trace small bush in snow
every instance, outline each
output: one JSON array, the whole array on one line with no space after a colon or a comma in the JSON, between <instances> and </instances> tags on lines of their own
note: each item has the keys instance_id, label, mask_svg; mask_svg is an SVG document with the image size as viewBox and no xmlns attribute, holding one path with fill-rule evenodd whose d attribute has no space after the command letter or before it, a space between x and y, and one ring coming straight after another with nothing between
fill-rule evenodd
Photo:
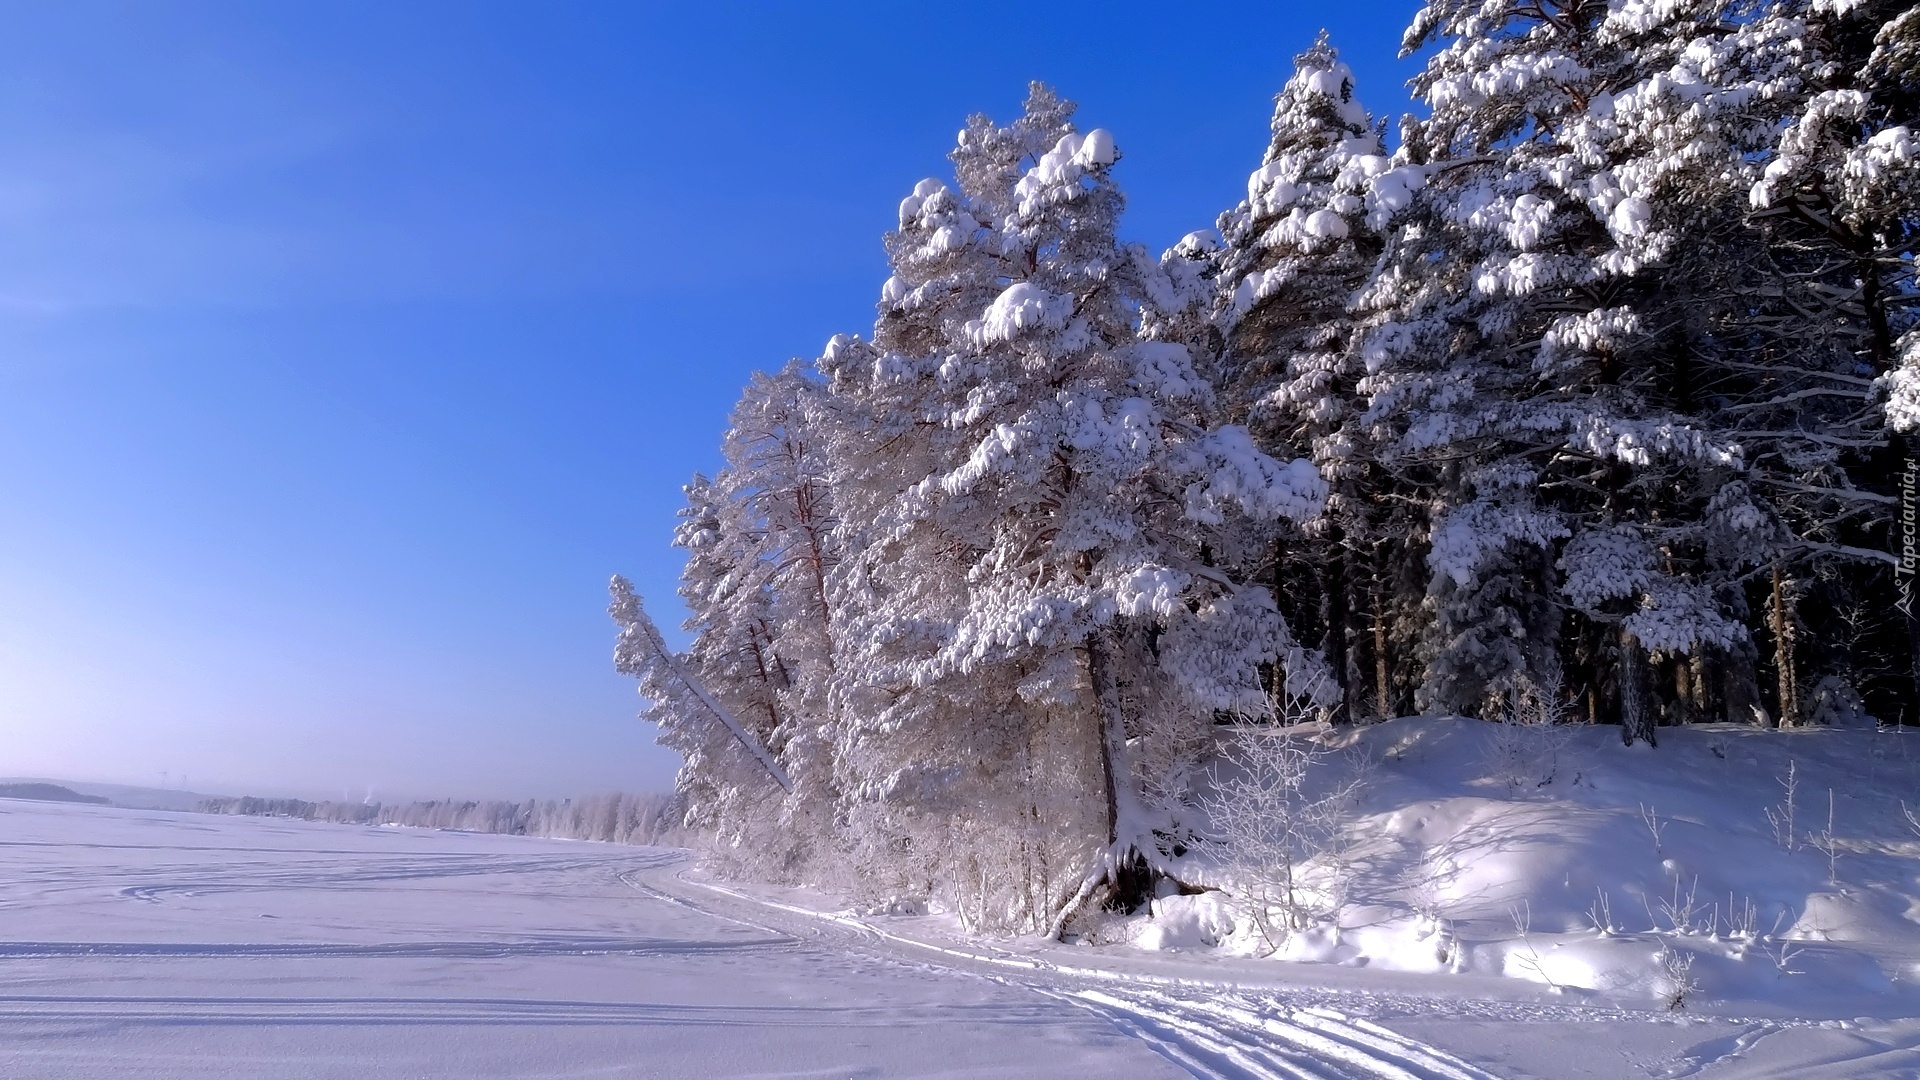
<instances>
[{"instance_id":1,"label":"small bush in snow","mask_svg":"<svg viewBox=\"0 0 1920 1080\"><path fill-rule=\"evenodd\" d=\"M1523 675L1513 679L1504 695L1504 704L1493 727L1487 753L1487 766L1492 778L1515 793L1542 788L1552 783L1558 774L1559 759L1571 736L1562 724L1566 709L1561 697L1561 679L1555 674L1537 684Z\"/></svg>"},{"instance_id":2,"label":"small bush in snow","mask_svg":"<svg viewBox=\"0 0 1920 1080\"><path fill-rule=\"evenodd\" d=\"M1693 955L1676 949L1668 943L1657 956L1661 972L1661 999L1670 1011L1679 1011L1685 1009L1688 999L1700 989L1697 980L1692 973Z\"/></svg>"},{"instance_id":3,"label":"small bush in snow","mask_svg":"<svg viewBox=\"0 0 1920 1080\"><path fill-rule=\"evenodd\" d=\"M1235 771L1217 771L1211 794L1201 801L1221 853L1220 863L1243 906L1243 913L1260 937L1267 955L1279 950L1291 933L1304 929L1336 910L1340 870L1330 867L1334 879L1308 884L1301 877L1306 860L1327 850L1335 839L1340 815L1353 795L1354 780L1333 792L1309 796L1306 790L1310 773L1329 756L1326 748L1303 733L1281 727L1245 727L1236 733L1227 756Z\"/></svg>"}]
</instances>

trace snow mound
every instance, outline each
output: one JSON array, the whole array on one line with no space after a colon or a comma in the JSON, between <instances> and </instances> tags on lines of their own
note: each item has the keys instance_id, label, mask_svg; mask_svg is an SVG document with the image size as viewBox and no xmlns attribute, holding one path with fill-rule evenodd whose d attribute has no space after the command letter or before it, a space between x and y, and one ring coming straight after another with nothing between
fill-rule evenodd
<instances>
[{"instance_id":1,"label":"snow mound","mask_svg":"<svg viewBox=\"0 0 1920 1080\"><path fill-rule=\"evenodd\" d=\"M1221 892L1208 892L1198 895L1174 895L1156 898L1151 903L1149 917L1133 942L1139 948L1161 951L1212 948L1234 936L1236 924L1231 904Z\"/></svg>"}]
</instances>

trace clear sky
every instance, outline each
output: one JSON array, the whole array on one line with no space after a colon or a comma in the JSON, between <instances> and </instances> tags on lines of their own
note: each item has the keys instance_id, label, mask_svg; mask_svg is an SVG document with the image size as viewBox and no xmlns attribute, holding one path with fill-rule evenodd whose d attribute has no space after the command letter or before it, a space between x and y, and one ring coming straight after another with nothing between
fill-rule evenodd
<instances>
[{"instance_id":1,"label":"clear sky","mask_svg":"<svg viewBox=\"0 0 1920 1080\"><path fill-rule=\"evenodd\" d=\"M815 354L831 333L868 330L884 270L879 239L916 179L946 173L945 151L968 112L1012 118L1030 78L1046 79L1118 138L1129 236L1160 249L1234 203L1263 151L1270 98L1323 25L1358 73L1362 101L1394 117L1414 66L1394 59L1412 1L915 5L389 2L111 3L5 3L0 49L0 772L262 793L520 796L668 787L676 762L635 718L634 684L611 673L605 582L615 571L633 578L666 624L677 619L673 517L688 474L714 467L725 415L748 371Z\"/></svg>"}]
</instances>

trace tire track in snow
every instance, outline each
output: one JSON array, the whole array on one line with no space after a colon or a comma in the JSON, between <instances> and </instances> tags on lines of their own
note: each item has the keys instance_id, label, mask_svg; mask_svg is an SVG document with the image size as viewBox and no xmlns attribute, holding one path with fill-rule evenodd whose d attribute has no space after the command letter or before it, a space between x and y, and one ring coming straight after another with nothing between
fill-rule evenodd
<instances>
[{"instance_id":1,"label":"tire track in snow","mask_svg":"<svg viewBox=\"0 0 1920 1080\"><path fill-rule=\"evenodd\" d=\"M1091 1011L1199 1080L1493 1080L1493 1074L1373 1023L1323 1008L1292 1009L1273 999L1222 991L1202 997L1171 993L1120 973L1061 968L1036 960L951 949L886 932L856 918L767 900L714 884L686 880L675 867L668 880L749 906L758 919L692 901L680 890L662 887L660 868L648 867L618 875L629 887L663 901L772 933L802 936L810 923L815 941L925 963L932 952L940 966L1015 986Z\"/></svg>"}]
</instances>

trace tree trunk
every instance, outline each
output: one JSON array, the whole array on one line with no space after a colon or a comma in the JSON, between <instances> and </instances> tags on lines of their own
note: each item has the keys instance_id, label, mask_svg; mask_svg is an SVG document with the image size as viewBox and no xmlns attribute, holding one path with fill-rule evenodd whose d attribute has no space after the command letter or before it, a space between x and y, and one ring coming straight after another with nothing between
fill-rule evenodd
<instances>
[{"instance_id":1,"label":"tree trunk","mask_svg":"<svg viewBox=\"0 0 1920 1080\"><path fill-rule=\"evenodd\" d=\"M1381 720L1393 719L1390 660L1387 648L1387 625L1384 612L1376 610L1373 619L1374 665L1376 708L1377 715Z\"/></svg>"},{"instance_id":2,"label":"tree trunk","mask_svg":"<svg viewBox=\"0 0 1920 1080\"><path fill-rule=\"evenodd\" d=\"M1270 589L1276 610L1286 617L1284 567L1285 546L1277 537L1274 541L1272 575ZM1278 723L1286 708L1286 680L1284 670L1284 657L1275 657L1272 666L1272 678L1270 694L1274 722ZM1289 630L1294 629L1289 621Z\"/></svg>"},{"instance_id":3,"label":"tree trunk","mask_svg":"<svg viewBox=\"0 0 1920 1080\"><path fill-rule=\"evenodd\" d=\"M1638 642L1622 622L1618 630L1618 659L1620 706L1623 742L1630 747L1637 738L1657 747L1654 714L1647 700L1645 681L1646 657Z\"/></svg>"},{"instance_id":4,"label":"tree trunk","mask_svg":"<svg viewBox=\"0 0 1920 1080\"><path fill-rule=\"evenodd\" d=\"M1348 621L1348 578L1344 534L1336 523L1330 526L1326 539L1327 553L1324 568L1323 598L1325 631L1323 646L1328 665L1333 671L1339 690L1339 699L1330 718L1334 724L1347 724L1351 719L1352 680L1349 672Z\"/></svg>"},{"instance_id":5,"label":"tree trunk","mask_svg":"<svg viewBox=\"0 0 1920 1080\"><path fill-rule=\"evenodd\" d=\"M1706 660L1697 646L1687 659L1693 695L1692 702L1695 716L1703 721L1711 716L1711 700L1706 668Z\"/></svg>"},{"instance_id":6,"label":"tree trunk","mask_svg":"<svg viewBox=\"0 0 1920 1080\"><path fill-rule=\"evenodd\" d=\"M1058 940L1073 917L1097 899L1124 911L1135 911L1151 894L1155 869L1150 860L1157 852L1150 837L1138 834L1145 823L1125 731L1125 720L1106 631L1096 630L1084 642L1088 675L1095 701L1107 827L1107 849L1073 896L1060 908L1046 934Z\"/></svg>"},{"instance_id":7,"label":"tree trunk","mask_svg":"<svg viewBox=\"0 0 1920 1080\"><path fill-rule=\"evenodd\" d=\"M1388 645L1389 634L1388 619L1389 589L1384 567L1385 557L1385 544L1376 548L1374 574L1372 632L1373 636L1375 693L1377 718L1384 721L1394 717L1391 681L1391 666Z\"/></svg>"},{"instance_id":8,"label":"tree trunk","mask_svg":"<svg viewBox=\"0 0 1920 1080\"><path fill-rule=\"evenodd\" d=\"M1772 588L1770 618L1774 639L1777 683L1778 722L1782 727L1797 725L1800 713L1794 669L1792 628L1786 609L1785 575L1782 566L1777 562L1772 567Z\"/></svg>"},{"instance_id":9,"label":"tree trunk","mask_svg":"<svg viewBox=\"0 0 1920 1080\"><path fill-rule=\"evenodd\" d=\"M1118 695L1103 634L1097 631L1087 640L1088 673L1094 694L1100 734L1100 758L1106 813L1107 841L1110 846L1118 842L1119 814L1119 794L1116 782L1116 758L1125 759L1125 736Z\"/></svg>"}]
</instances>

